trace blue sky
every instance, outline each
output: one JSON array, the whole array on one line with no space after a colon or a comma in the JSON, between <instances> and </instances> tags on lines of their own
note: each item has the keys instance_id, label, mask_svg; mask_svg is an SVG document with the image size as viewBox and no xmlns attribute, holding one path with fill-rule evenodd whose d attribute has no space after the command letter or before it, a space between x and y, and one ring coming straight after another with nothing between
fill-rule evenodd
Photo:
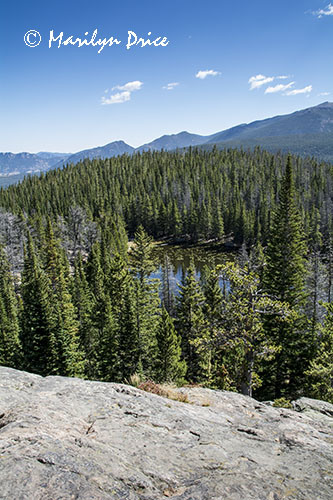
<instances>
[{"instance_id":1,"label":"blue sky","mask_svg":"<svg viewBox=\"0 0 333 500\"><path fill-rule=\"evenodd\" d=\"M312 106L333 98L333 2L319 0L289 1L251 0L129 0L122 2L112 0L95 2L91 0L46 2L32 1L5 2L0 21L0 151L29 152L47 151L74 152L121 139L135 147L159 136L184 130L206 135L243 123ZM99 47L87 46L48 44L51 29L56 37L63 31L63 41L70 37L90 40L94 29L98 30L96 39L114 37L121 41L120 45L107 46L98 54ZM166 37L170 43L166 46L126 47L129 30L144 38ZM24 41L25 32L35 29L43 38L37 47L28 47Z\"/></svg>"}]
</instances>

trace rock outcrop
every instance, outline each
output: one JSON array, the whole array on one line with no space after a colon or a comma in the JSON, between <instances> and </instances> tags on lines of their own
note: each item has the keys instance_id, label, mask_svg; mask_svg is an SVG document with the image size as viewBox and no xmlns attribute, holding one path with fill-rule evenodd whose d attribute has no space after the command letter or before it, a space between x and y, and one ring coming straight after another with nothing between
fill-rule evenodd
<instances>
[{"instance_id":1,"label":"rock outcrop","mask_svg":"<svg viewBox=\"0 0 333 500\"><path fill-rule=\"evenodd\" d=\"M183 500L262 500L294 499L315 500L332 500L333 446L332 426L333 405L304 398L295 403L295 410L275 408L238 394L204 389L185 389L191 404L171 400L124 385L94 382L60 377L43 377L0 367L0 498L8 500L123 499L145 499L156 500L168 498Z\"/></svg>"}]
</instances>

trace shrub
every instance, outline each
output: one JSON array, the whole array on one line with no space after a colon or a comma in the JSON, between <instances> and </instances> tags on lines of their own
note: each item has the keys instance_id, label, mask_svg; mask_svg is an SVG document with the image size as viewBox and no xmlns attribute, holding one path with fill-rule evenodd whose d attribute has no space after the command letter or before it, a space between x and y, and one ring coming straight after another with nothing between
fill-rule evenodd
<instances>
[{"instance_id":1,"label":"shrub","mask_svg":"<svg viewBox=\"0 0 333 500\"><path fill-rule=\"evenodd\" d=\"M272 406L274 407L278 407L283 408L292 409L293 407L290 401L290 400L287 399L283 397L277 399L275 399Z\"/></svg>"}]
</instances>

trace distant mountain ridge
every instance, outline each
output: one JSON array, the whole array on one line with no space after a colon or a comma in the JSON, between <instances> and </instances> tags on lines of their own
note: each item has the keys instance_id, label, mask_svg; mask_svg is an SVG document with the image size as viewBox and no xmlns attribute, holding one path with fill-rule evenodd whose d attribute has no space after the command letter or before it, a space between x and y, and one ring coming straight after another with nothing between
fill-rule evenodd
<instances>
[{"instance_id":1,"label":"distant mountain ridge","mask_svg":"<svg viewBox=\"0 0 333 500\"><path fill-rule=\"evenodd\" d=\"M333 103L326 102L317 106L298 111L291 114L278 116L258 121L253 122L249 124L244 124L234 127L213 135L207 142L216 143L237 139L247 139L296 135L305 135L323 133L333 133Z\"/></svg>"},{"instance_id":2,"label":"distant mountain ridge","mask_svg":"<svg viewBox=\"0 0 333 500\"><path fill-rule=\"evenodd\" d=\"M61 160L65 160L69 155L58 153L39 153L35 154L24 152L19 154L7 153L0 153L0 176L6 176L15 175L19 173L24 174L42 172L48 170Z\"/></svg>"},{"instance_id":3,"label":"distant mountain ridge","mask_svg":"<svg viewBox=\"0 0 333 500\"><path fill-rule=\"evenodd\" d=\"M135 151L138 152L158 150L162 149L168 151L191 146L196 146L207 142L207 136L204 136L195 134L191 134L185 131L184 131L177 134L165 135L151 142L138 147Z\"/></svg>"},{"instance_id":4,"label":"distant mountain ridge","mask_svg":"<svg viewBox=\"0 0 333 500\"><path fill-rule=\"evenodd\" d=\"M272 152L280 151L288 151L296 154L314 156L329 161L333 161L333 103L325 102L316 106L308 108L285 115L281 115L236 126L208 136L194 134L184 131L176 134L164 135L137 148L132 147L121 140L112 142L106 145L80 151L74 154L41 152L36 154L26 153L0 153L0 186L2 177L15 176L41 172L67 164L75 164L84 159L105 158L126 154L132 154L136 152L165 150L169 151L197 146L209 148L216 144L219 148L234 147L252 148L256 146L260 146Z\"/></svg>"},{"instance_id":5,"label":"distant mountain ridge","mask_svg":"<svg viewBox=\"0 0 333 500\"><path fill-rule=\"evenodd\" d=\"M64 163L71 163L75 164L82 160L87 158L89 159L100 158L102 159L120 155L127 153L128 154L132 154L136 149L123 142L125 141L115 141L104 146L94 148L81 151L72 155L67 158L65 162L63 160L59 161L57 167Z\"/></svg>"}]
</instances>

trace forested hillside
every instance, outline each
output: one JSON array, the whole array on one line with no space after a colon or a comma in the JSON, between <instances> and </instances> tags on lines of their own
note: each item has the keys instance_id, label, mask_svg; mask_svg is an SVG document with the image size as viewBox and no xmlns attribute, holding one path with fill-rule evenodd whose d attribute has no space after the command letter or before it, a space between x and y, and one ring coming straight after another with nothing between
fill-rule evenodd
<instances>
[{"instance_id":1,"label":"forested hillside","mask_svg":"<svg viewBox=\"0 0 333 500\"><path fill-rule=\"evenodd\" d=\"M254 153L242 152L238 150L219 151L215 149L209 153L191 149L188 153L149 152L132 156L125 155L107 160L84 161L74 166L47 172L39 177L31 177L19 185L0 190L0 205L13 213L46 214L52 217L68 216L70 207L80 206L96 221L103 212L121 216L131 237L140 224L154 237L189 235L192 241L202 238L218 238L225 234L233 233L236 243L261 241L266 244L272 214L276 208L279 198L286 157L267 153L258 149ZM293 163L297 204L302 216L305 232L309 232L316 208L320 213L320 225L324 236L328 237L328 228L332 226L333 166L310 159L293 158Z\"/></svg>"},{"instance_id":2,"label":"forested hillside","mask_svg":"<svg viewBox=\"0 0 333 500\"><path fill-rule=\"evenodd\" d=\"M270 154L257 148L252 153L235 150L218 151L215 147L211 152L192 149L185 153L150 152L101 160L85 160L73 167L51 171L0 191L0 241L2 245L0 259L0 363L41 374L59 374L111 381L129 381L134 376L143 383L149 378L157 382L192 383L238 391L261 398L289 398L306 395L332 400L333 313L332 306L332 246L333 166L316 160ZM151 279L156 266L153 255L153 238L195 244L201 240L219 243L222 252L226 242L238 249L233 263L206 267L198 281L193 263L184 275L176 298L172 294L169 281L170 263L165 260L162 280Z\"/></svg>"}]
</instances>

